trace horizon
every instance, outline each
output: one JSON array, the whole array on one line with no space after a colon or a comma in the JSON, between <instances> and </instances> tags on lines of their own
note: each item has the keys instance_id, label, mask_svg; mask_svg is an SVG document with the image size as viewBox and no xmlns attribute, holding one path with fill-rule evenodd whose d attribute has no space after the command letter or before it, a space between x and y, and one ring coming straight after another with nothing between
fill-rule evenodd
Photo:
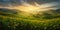
<instances>
[{"instance_id":1,"label":"horizon","mask_svg":"<svg viewBox=\"0 0 60 30\"><path fill-rule=\"evenodd\" d=\"M40 2L38 3L39 0L2 0L0 2L0 5L1 3L0 8L6 8L11 9L15 9L27 12L33 12L31 13L35 12L44 11L52 9L56 9L60 8L60 4L59 3L58 4L59 0L54 1L52 0L51 1L53 2L49 2L50 0L45 0L46 1L41 0L43 1L40 0ZM31 2L28 2L29 1ZM8 3L7 4L7 2L8 2ZM34 3L31 3L32 2Z\"/></svg>"}]
</instances>

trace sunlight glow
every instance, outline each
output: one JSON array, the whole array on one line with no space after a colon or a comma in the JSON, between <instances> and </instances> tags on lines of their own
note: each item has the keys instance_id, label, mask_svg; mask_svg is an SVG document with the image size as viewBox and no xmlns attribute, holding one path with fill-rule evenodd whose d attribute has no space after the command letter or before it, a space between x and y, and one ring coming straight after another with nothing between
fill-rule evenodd
<instances>
[{"instance_id":1,"label":"sunlight glow","mask_svg":"<svg viewBox=\"0 0 60 30\"><path fill-rule=\"evenodd\" d=\"M32 5L28 3L24 2L23 4L22 2L22 5L15 6L3 7L4 8L12 9L16 9L22 11L33 13L34 12L35 13L41 11L45 11L51 9L56 9L54 8L50 8L51 7L55 5L57 3L52 2L54 3L49 3L41 4L41 5L35 2L34 1L34 5ZM1 8L2 8L2 7L1 6ZM49 7L49 8L48 8L48 7Z\"/></svg>"}]
</instances>

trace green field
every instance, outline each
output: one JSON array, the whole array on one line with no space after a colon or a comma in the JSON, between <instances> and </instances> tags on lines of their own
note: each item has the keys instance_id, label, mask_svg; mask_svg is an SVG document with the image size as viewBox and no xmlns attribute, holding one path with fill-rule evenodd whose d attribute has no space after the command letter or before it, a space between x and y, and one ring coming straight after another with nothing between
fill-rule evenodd
<instances>
[{"instance_id":1,"label":"green field","mask_svg":"<svg viewBox=\"0 0 60 30\"><path fill-rule=\"evenodd\" d=\"M52 13L49 14L48 13L38 14L33 14L25 13L25 14L20 11L16 11L12 12L14 11L7 9L6 8L4 12L4 9L0 9L0 30L60 30L60 13L53 13L51 11L48 11ZM1 10L2 10L2 11L1 12ZM10 11L7 11L8 10ZM28 15L27 16L27 14L28 14Z\"/></svg>"}]
</instances>

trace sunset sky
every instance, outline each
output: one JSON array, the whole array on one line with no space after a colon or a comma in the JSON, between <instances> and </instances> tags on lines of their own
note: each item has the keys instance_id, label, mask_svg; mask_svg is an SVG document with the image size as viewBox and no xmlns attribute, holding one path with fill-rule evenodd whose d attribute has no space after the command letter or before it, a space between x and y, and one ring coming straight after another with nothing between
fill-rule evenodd
<instances>
[{"instance_id":1,"label":"sunset sky","mask_svg":"<svg viewBox=\"0 0 60 30\"><path fill-rule=\"evenodd\" d=\"M60 0L0 0L0 8L7 8L12 9L16 9L29 12L32 11L30 12L35 11L43 11L51 9L55 9L60 8Z\"/></svg>"}]
</instances>

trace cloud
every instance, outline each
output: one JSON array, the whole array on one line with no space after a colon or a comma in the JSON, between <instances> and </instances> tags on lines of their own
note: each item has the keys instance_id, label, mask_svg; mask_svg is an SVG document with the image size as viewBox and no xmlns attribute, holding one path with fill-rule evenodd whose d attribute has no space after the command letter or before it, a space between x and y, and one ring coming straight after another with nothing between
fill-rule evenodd
<instances>
[{"instance_id":1,"label":"cloud","mask_svg":"<svg viewBox=\"0 0 60 30\"><path fill-rule=\"evenodd\" d=\"M56 9L56 8L60 8L60 2L58 0L27 0L25 1L25 0L9 0L7 1L7 0L5 0L3 1L3 0L0 0L0 3L1 5L0 6L3 6L2 8L17 9L17 10L22 10L22 11L33 12L33 11L36 12L36 11L45 11L45 10L49 10L49 9ZM33 3L33 4L30 4L30 3ZM7 6L10 6L10 7L7 7ZM23 4L22 6L21 4ZM4 7L5 6L5 7ZM0 7L1 8L1 7Z\"/></svg>"},{"instance_id":2,"label":"cloud","mask_svg":"<svg viewBox=\"0 0 60 30\"><path fill-rule=\"evenodd\" d=\"M5 5L3 6L12 5L20 5L22 1L20 0L0 0L0 5ZM60 0L22 0L29 3L33 2L37 2L42 4L45 3L56 2L60 2Z\"/></svg>"},{"instance_id":3,"label":"cloud","mask_svg":"<svg viewBox=\"0 0 60 30\"><path fill-rule=\"evenodd\" d=\"M33 3L33 5L35 1L36 2L41 5L41 7L43 6L46 7L44 6L48 7L59 8L60 8L60 0L0 0L0 6L4 6L2 7L7 6L18 6L24 3Z\"/></svg>"}]
</instances>

